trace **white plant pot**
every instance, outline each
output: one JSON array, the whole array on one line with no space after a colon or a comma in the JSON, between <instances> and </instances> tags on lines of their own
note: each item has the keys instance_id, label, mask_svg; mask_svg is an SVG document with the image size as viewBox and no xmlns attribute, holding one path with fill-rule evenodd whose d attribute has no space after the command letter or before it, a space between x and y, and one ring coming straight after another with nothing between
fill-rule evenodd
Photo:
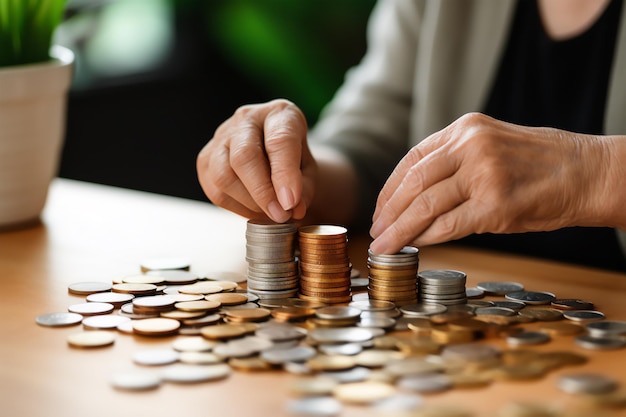
<instances>
[{"instance_id":1,"label":"white plant pot","mask_svg":"<svg viewBox=\"0 0 626 417\"><path fill-rule=\"evenodd\" d=\"M71 83L74 55L69 49L57 46L51 49L51 58L49 62L0 68L0 229L11 228L33 223L38 220L46 201L49 185L53 177L57 174L61 150L65 136L67 94Z\"/></svg>"}]
</instances>

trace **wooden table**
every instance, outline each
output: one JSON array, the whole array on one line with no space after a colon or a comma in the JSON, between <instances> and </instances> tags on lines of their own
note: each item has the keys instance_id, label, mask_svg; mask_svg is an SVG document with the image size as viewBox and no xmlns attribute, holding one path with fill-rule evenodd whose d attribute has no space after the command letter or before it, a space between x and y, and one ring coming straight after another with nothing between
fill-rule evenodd
<instances>
[{"instance_id":1,"label":"wooden table","mask_svg":"<svg viewBox=\"0 0 626 417\"><path fill-rule=\"evenodd\" d=\"M23 230L0 233L1 326L0 363L0 414L7 417L72 416L286 416L289 386L296 377L285 372L249 373L235 372L226 380L190 385L164 384L156 390L137 393L121 392L111 388L107 380L114 370L132 368L131 354L139 349L169 346L174 338L150 338L120 334L112 347L92 350L68 348L66 336L79 330L78 326L67 328L43 328L34 323L38 314L67 310L68 305L82 301L82 297L68 295L68 283L83 281L109 281L116 277L139 272L140 261L149 258L183 256L191 260L193 271L245 271L245 220L209 204L67 180L54 180L41 225ZM608 318L626 320L626 275L541 261L450 247L442 246L422 249L419 269L459 269L468 273L468 286L487 280L520 281L529 289L550 291L562 298L583 298L594 302ZM570 409L578 407L578 398L556 389L556 377L571 370L597 372L613 377L626 387L626 350L603 352L586 351L575 346L571 337L560 337L548 345L538 346L538 350L570 350L589 356L588 364L555 372L536 382L497 382L486 388L450 391L425 397L425 404L461 404L481 416L495 415L502 405L514 401L543 402ZM356 268L366 272L366 250L370 240L365 236L350 236L351 259ZM369 408L350 406L341 415L374 415ZM490 341L505 349L503 341Z\"/></svg>"}]
</instances>

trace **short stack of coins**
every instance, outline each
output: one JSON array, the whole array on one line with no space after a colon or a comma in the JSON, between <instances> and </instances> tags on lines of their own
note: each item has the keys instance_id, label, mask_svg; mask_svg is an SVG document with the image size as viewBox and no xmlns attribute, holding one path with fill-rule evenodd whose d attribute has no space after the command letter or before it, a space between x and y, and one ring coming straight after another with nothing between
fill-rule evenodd
<instances>
[{"instance_id":1,"label":"short stack of coins","mask_svg":"<svg viewBox=\"0 0 626 417\"><path fill-rule=\"evenodd\" d=\"M278 224L262 220L249 220L247 224L246 237L246 259L248 263L247 282L248 292L257 296L261 299L272 299L293 297L297 294L299 281L298 266L295 257L295 249L297 226L293 223Z\"/></svg>"},{"instance_id":2,"label":"short stack of coins","mask_svg":"<svg viewBox=\"0 0 626 417\"><path fill-rule=\"evenodd\" d=\"M325 225L302 226L299 230L300 265L300 292L299 297L306 300L328 304L336 304L351 302L351 266L347 246L347 229L341 226Z\"/></svg>"},{"instance_id":3,"label":"short stack of coins","mask_svg":"<svg viewBox=\"0 0 626 417\"><path fill-rule=\"evenodd\" d=\"M418 255L419 251L418 248L407 246L400 251L394 254L376 254L368 249L368 260L369 280L368 293L370 299L377 300L389 301L399 306L417 303L417 292L418 290L417 279L419 260Z\"/></svg>"},{"instance_id":4,"label":"short stack of coins","mask_svg":"<svg viewBox=\"0 0 626 417\"><path fill-rule=\"evenodd\" d=\"M430 304L439 304L447 306L463 304L467 304L466 287L466 273L454 270L427 270L419 272L419 296L420 302Z\"/></svg>"}]
</instances>

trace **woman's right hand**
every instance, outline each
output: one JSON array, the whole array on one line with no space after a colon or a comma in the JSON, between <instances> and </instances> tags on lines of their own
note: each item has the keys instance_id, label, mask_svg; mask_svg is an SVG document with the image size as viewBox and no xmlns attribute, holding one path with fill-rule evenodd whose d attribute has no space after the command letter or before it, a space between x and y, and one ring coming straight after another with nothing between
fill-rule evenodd
<instances>
[{"instance_id":1,"label":"woman's right hand","mask_svg":"<svg viewBox=\"0 0 626 417\"><path fill-rule=\"evenodd\" d=\"M287 100L275 100L262 104L242 106L227 120L219 126L213 137L200 152L197 158L197 172L199 181L207 197L215 204L248 218L267 218L280 223L293 219L303 218L313 198L317 172L317 166L307 144L307 125L305 117L299 108Z\"/></svg>"}]
</instances>

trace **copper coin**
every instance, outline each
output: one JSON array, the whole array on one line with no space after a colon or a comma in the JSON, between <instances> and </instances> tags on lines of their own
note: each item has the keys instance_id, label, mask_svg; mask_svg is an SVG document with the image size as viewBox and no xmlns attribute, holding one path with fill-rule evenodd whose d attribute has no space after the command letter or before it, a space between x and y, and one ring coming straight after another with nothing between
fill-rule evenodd
<instances>
[{"instance_id":1,"label":"copper coin","mask_svg":"<svg viewBox=\"0 0 626 417\"><path fill-rule=\"evenodd\" d=\"M114 284L112 287L112 292L118 293L140 295L146 295L153 294L157 291L157 286L153 284L143 284L141 283L137 284L124 283L120 284Z\"/></svg>"},{"instance_id":2,"label":"copper coin","mask_svg":"<svg viewBox=\"0 0 626 417\"><path fill-rule=\"evenodd\" d=\"M244 304L248 302L248 298L247 295L238 293L222 293L218 294L213 294L205 296L205 300L217 302L225 306L230 306Z\"/></svg>"},{"instance_id":3,"label":"copper coin","mask_svg":"<svg viewBox=\"0 0 626 417\"><path fill-rule=\"evenodd\" d=\"M162 318L152 318L148 319L138 320L133 323L133 329L136 334L147 336L168 336L176 333L180 327L180 322L174 319Z\"/></svg>"},{"instance_id":4,"label":"copper coin","mask_svg":"<svg viewBox=\"0 0 626 417\"><path fill-rule=\"evenodd\" d=\"M175 304L176 309L184 311L196 312L201 311L207 312L210 311L217 310L221 305L219 301L203 300L198 301L194 301L180 302Z\"/></svg>"}]
</instances>

